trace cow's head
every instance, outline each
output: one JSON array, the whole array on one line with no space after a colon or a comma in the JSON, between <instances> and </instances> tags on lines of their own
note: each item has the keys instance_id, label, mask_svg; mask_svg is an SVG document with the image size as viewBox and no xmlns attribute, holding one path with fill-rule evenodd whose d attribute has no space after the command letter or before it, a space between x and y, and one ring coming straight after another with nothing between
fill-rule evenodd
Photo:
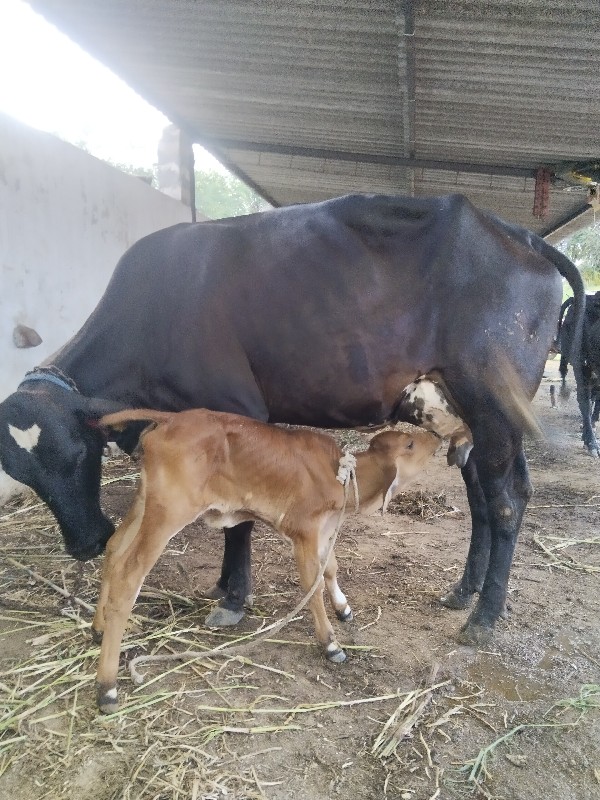
<instances>
[{"instance_id":1,"label":"cow's head","mask_svg":"<svg viewBox=\"0 0 600 800\"><path fill-rule=\"evenodd\" d=\"M101 554L115 527L102 513L99 500L103 438L102 432L91 424L103 414L124 407L109 401L86 398L77 392L44 380L23 383L19 389L0 404L0 465L12 478L29 486L46 502L59 523L68 553L78 560L87 560Z\"/></svg>"}]
</instances>

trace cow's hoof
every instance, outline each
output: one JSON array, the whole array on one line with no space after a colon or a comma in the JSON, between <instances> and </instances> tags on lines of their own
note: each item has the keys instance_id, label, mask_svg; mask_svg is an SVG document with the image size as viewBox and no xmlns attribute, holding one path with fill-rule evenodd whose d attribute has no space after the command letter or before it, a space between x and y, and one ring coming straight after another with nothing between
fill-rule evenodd
<instances>
[{"instance_id":1,"label":"cow's hoof","mask_svg":"<svg viewBox=\"0 0 600 800\"><path fill-rule=\"evenodd\" d=\"M439 601L444 607L455 610L464 610L470 606L473 598L473 595L457 593L453 587L445 594L439 597Z\"/></svg>"},{"instance_id":2,"label":"cow's hoof","mask_svg":"<svg viewBox=\"0 0 600 800\"><path fill-rule=\"evenodd\" d=\"M205 599L214 600L219 600L223 599L226 595L226 591L220 587L216 584L205 592L202 593L202 597Z\"/></svg>"},{"instance_id":3,"label":"cow's hoof","mask_svg":"<svg viewBox=\"0 0 600 800\"><path fill-rule=\"evenodd\" d=\"M202 597L209 600L222 600L228 593L216 584L201 595ZM254 604L254 594L250 594L245 597L244 605L248 608L252 608Z\"/></svg>"},{"instance_id":4,"label":"cow's hoof","mask_svg":"<svg viewBox=\"0 0 600 800\"><path fill-rule=\"evenodd\" d=\"M353 614L352 610L348 605L342 611L336 610L335 612L338 619L343 622L348 622L353 620Z\"/></svg>"},{"instance_id":5,"label":"cow's hoof","mask_svg":"<svg viewBox=\"0 0 600 800\"><path fill-rule=\"evenodd\" d=\"M97 691L97 704L101 713L106 714L112 714L119 710L119 706L117 696L117 691L116 687L105 690L98 686Z\"/></svg>"},{"instance_id":6,"label":"cow's hoof","mask_svg":"<svg viewBox=\"0 0 600 800\"><path fill-rule=\"evenodd\" d=\"M205 619L205 627L219 628L233 626L239 623L239 621L244 617L244 610L234 610L216 606Z\"/></svg>"},{"instance_id":7,"label":"cow's hoof","mask_svg":"<svg viewBox=\"0 0 600 800\"><path fill-rule=\"evenodd\" d=\"M326 649L326 656L328 660L334 663L344 663L347 657L345 652L336 642L332 642Z\"/></svg>"},{"instance_id":8,"label":"cow's hoof","mask_svg":"<svg viewBox=\"0 0 600 800\"><path fill-rule=\"evenodd\" d=\"M472 623L467 622L460 630L457 637L457 641L461 644L476 647L480 647L489 644L493 637L493 628Z\"/></svg>"},{"instance_id":9,"label":"cow's hoof","mask_svg":"<svg viewBox=\"0 0 600 800\"><path fill-rule=\"evenodd\" d=\"M102 643L103 637L103 631L100 631L92 627L91 630L91 636L93 643L99 645Z\"/></svg>"}]
</instances>

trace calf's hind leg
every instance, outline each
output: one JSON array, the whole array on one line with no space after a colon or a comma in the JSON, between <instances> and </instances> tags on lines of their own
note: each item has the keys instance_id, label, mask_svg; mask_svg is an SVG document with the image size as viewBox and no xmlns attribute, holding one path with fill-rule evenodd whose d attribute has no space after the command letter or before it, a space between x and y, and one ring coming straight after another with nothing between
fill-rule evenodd
<instances>
[{"instance_id":1,"label":"calf's hind leg","mask_svg":"<svg viewBox=\"0 0 600 800\"><path fill-rule=\"evenodd\" d=\"M115 562L119 559L132 542L139 530L140 525L143 518L145 502L145 480L142 474L142 479L133 503L122 523L108 541L103 565L101 586L91 630L92 640L98 644L102 641L105 625L104 610L109 593L111 576Z\"/></svg>"},{"instance_id":2,"label":"calf's hind leg","mask_svg":"<svg viewBox=\"0 0 600 800\"><path fill-rule=\"evenodd\" d=\"M176 510L179 505L185 508L185 501L178 502L179 498L170 497L169 505L147 502L141 523L133 539L126 548L115 554L103 579L108 581L108 589L100 593L106 596L103 610L104 622L104 631L96 680L98 708L104 713L112 713L118 710L116 681L121 644L128 618L146 576L158 559L170 539L197 516Z\"/></svg>"}]
</instances>

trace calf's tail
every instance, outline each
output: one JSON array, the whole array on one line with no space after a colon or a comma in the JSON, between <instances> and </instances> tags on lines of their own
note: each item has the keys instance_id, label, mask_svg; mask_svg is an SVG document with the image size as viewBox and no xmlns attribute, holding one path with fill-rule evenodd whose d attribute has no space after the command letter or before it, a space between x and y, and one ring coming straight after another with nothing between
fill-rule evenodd
<instances>
[{"instance_id":1,"label":"calf's tail","mask_svg":"<svg viewBox=\"0 0 600 800\"><path fill-rule=\"evenodd\" d=\"M106 427L118 430L122 430L128 423L138 421L144 421L158 423L165 422L172 418L174 412L168 412L146 409L128 409L103 416L98 422L98 426Z\"/></svg>"}]
</instances>

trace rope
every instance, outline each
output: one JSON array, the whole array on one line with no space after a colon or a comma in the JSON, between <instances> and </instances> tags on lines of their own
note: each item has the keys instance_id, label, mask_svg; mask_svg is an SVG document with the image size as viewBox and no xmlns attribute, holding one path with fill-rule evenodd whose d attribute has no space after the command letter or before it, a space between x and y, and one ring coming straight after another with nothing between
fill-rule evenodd
<instances>
[{"instance_id":1,"label":"rope","mask_svg":"<svg viewBox=\"0 0 600 800\"><path fill-rule=\"evenodd\" d=\"M347 503L349 482L352 481L355 494L356 506L358 511L358 488L356 482L355 468L356 460L350 453L346 453L340 460L340 464L336 478L344 487L344 498L334 533L330 540L327 552L322 560L318 574L311 587L303 598L290 613L281 619L236 641L246 644L246 650L261 641L268 633L274 635L289 623L308 603L319 586L324 574L329 559L334 549L343 520ZM195 651L191 650L165 655L144 655L133 658L129 663L130 674L134 684L141 685L145 677L137 670L138 666L144 663L160 663L173 660L184 661L196 659L204 659L222 655L236 657L241 646L224 643L211 650L205 651ZM340 471L344 476L341 480ZM353 467L351 460L355 461Z\"/></svg>"},{"instance_id":2,"label":"rope","mask_svg":"<svg viewBox=\"0 0 600 800\"><path fill-rule=\"evenodd\" d=\"M343 456L340 459L336 479L345 486L351 479L353 488L355 500L355 512L358 513L359 509L359 498L358 487L356 477L356 458L352 453L345 451Z\"/></svg>"}]
</instances>

